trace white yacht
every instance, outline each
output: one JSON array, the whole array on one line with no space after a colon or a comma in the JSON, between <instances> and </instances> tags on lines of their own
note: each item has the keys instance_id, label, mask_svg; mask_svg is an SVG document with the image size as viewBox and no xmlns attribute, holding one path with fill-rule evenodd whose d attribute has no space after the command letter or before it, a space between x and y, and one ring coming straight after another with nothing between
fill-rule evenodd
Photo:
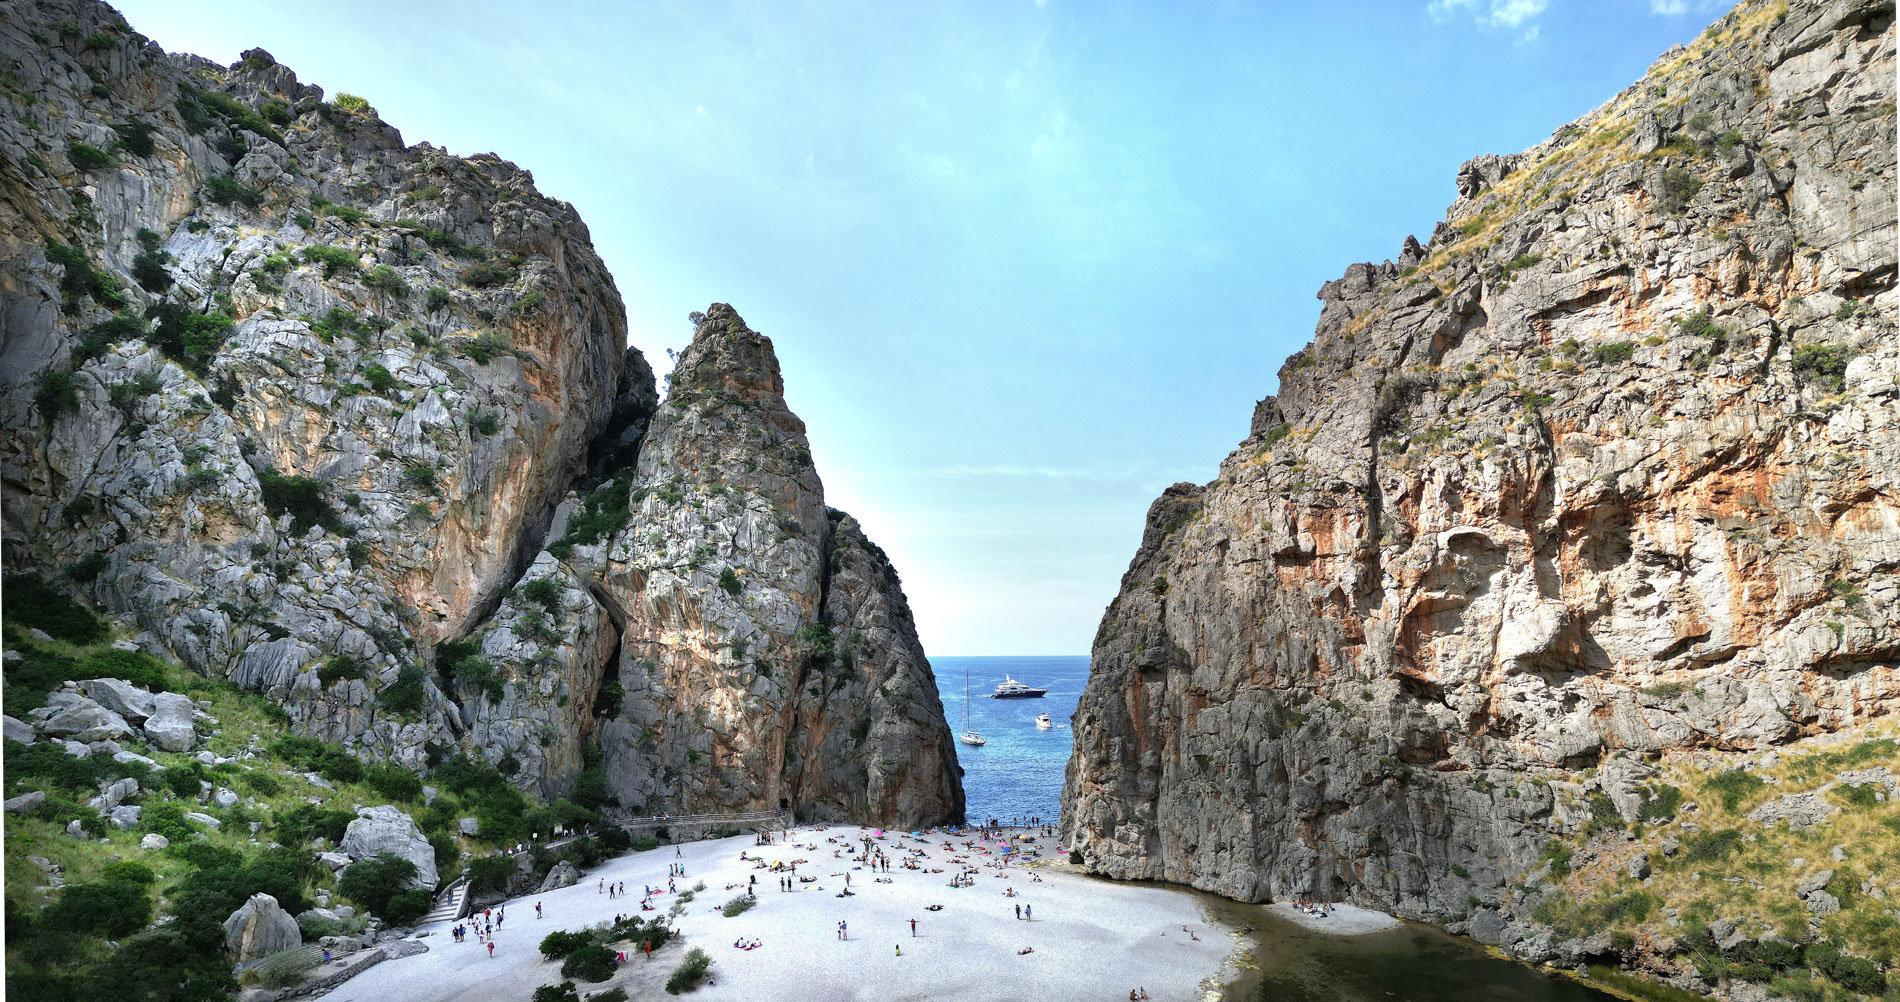
<instances>
[{"instance_id":1,"label":"white yacht","mask_svg":"<svg viewBox=\"0 0 1900 1002\"><path fill-rule=\"evenodd\" d=\"M1024 684L1006 675L1005 681L997 686L991 698L1020 698L1041 697L1046 696L1048 689L1036 688Z\"/></svg>"},{"instance_id":2,"label":"white yacht","mask_svg":"<svg viewBox=\"0 0 1900 1002\"><path fill-rule=\"evenodd\" d=\"M1036 727L1039 729L1052 729L1054 725L1050 715L1046 712L1038 715L1036 719Z\"/></svg>"}]
</instances>

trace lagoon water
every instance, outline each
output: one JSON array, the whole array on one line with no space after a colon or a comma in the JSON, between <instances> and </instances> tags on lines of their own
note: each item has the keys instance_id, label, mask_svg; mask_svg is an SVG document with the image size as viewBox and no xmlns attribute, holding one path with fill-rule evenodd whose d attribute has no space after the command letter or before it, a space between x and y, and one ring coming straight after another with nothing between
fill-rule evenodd
<instances>
[{"instance_id":1,"label":"lagoon water","mask_svg":"<svg viewBox=\"0 0 1900 1002\"><path fill-rule=\"evenodd\" d=\"M964 679L968 670L970 726L987 739L984 747L956 744L967 802L967 817L973 821L1038 816L1053 824L1058 816L1058 803L1072 740L1069 726L1088 676L1089 657L1083 656L933 657L931 661L953 735L963 733ZM996 700L989 696L1006 675L1030 686L1049 689L1047 697ZM1035 716L1046 711L1057 726L1052 730L1037 730Z\"/></svg>"}]
</instances>

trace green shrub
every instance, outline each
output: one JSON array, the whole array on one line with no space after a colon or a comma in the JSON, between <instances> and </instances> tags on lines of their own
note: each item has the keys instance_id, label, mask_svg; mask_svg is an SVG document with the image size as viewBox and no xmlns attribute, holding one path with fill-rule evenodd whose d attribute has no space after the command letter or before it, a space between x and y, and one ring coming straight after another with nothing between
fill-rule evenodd
<instances>
[{"instance_id":1,"label":"green shrub","mask_svg":"<svg viewBox=\"0 0 1900 1002\"><path fill-rule=\"evenodd\" d=\"M196 825L185 818L183 810L177 805L172 803L146 805L140 816L140 829L157 834L171 841L182 841L191 838L197 831ZM194 782L193 794L197 793Z\"/></svg>"},{"instance_id":2,"label":"green shrub","mask_svg":"<svg viewBox=\"0 0 1900 1002\"><path fill-rule=\"evenodd\" d=\"M438 486L436 472L433 467L422 464L409 464L404 468L403 479L406 485L412 488L434 492Z\"/></svg>"},{"instance_id":3,"label":"green shrub","mask_svg":"<svg viewBox=\"0 0 1900 1002\"><path fill-rule=\"evenodd\" d=\"M1658 823L1665 822L1675 817L1682 803L1682 794L1679 788L1665 783L1652 787L1644 787L1645 796L1640 811L1641 821L1648 823Z\"/></svg>"},{"instance_id":4,"label":"green shrub","mask_svg":"<svg viewBox=\"0 0 1900 1002\"><path fill-rule=\"evenodd\" d=\"M533 993L531 1002L580 1002L580 997L572 981L565 981L557 985L544 985L537 988ZM600 996L594 996L593 1002L598 1002Z\"/></svg>"},{"instance_id":5,"label":"green shrub","mask_svg":"<svg viewBox=\"0 0 1900 1002\"><path fill-rule=\"evenodd\" d=\"M211 178L207 183L205 194L207 200L220 205L240 205L251 208L261 206L264 200L264 193L244 185L229 174Z\"/></svg>"},{"instance_id":6,"label":"green shrub","mask_svg":"<svg viewBox=\"0 0 1900 1002\"><path fill-rule=\"evenodd\" d=\"M367 287L394 298L407 298L412 290L404 278L393 268L384 264L379 264L370 270L363 280Z\"/></svg>"},{"instance_id":7,"label":"green shrub","mask_svg":"<svg viewBox=\"0 0 1900 1002\"><path fill-rule=\"evenodd\" d=\"M380 914L389 924L399 926L411 925L429 912L433 904L431 896L426 890L415 889L391 895L384 910Z\"/></svg>"},{"instance_id":8,"label":"green shrub","mask_svg":"<svg viewBox=\"0 0 1900 1002\"><path fill-rule=\"evenodd\" d=\"M237 782L258 795L272 798L282 791L283 785L279 779L267 772L259 770L249 770L238 774Z\"/></svg>"},{"instance_id":9,"label":"green shrub","mask_svg":"<svg viewBox=\"0 0 1900 1002\"><path fill-rule=\"evenodd\" d=\"M564 560L575 546L590 545L624 529L631 520L631 501L628 489L611 480L584 496L579 510L571 514L563 536L549 547L551 553Z\"/></svg>"},{"instance_id":10,"label":"green shrub","mask_svg":"<svg viewBox=\"0 0 1900 1002\"><path fill-rule=\"evenodd\" d=\"M1568 875L1572 858L1572 853L1568 846L1559 840L1553 839L1546 844L1544 856L1550 863L1550 873L1555 877L1561 878Z\"/></svg>"},{"instance_id":11,"label":"green shrub","mask_svg":"<svg viewBox=\"0 0 1900 1002\"><path fill-rule=\"evenodd\" d=\"M541 953L548 959L563 959L581 947L595 943L594 937L589 931L555 931L544 937L539 947Z\"/></svg>"},{"instance_id":12,"label":"green shrub","mask_svg":"<svg viewBox=\"0 0 1900 1002\"><path fill-rule=\"evenodd\" d=\"M682 963L672 972L664 986L667 993L675 995L696 989L711 963L711 959L702 949L695 947L688 951Z\"/></svg>"},{"instance_id":13,"label":"green shrub","mask_svg":"<svg viewBox=\"0 0 1900 1002\"><path fill-rule=\"evenodd\" d=\"M461 277L464 283L475 288L487 288L508 283L514 280L515 276L513 270L486 262L476 262L463 270Z\"/></svg>"},{"instance_id":14,"label":"green shrub","mask_svg":"<svg viewBox=\"0 0 1900 1002\"><path fill-rule=\"evenodd\" d=\"M42 912L37 923L40 927L77 935L100 935L116 939L138 931L151 921L154 904L145 887L137 882L108 881L106 882L69 885L61 890L57 899Z\"/></svg>"},{"instance_id":15,"label":"green shrub","mask_svg":"<svg viewBox=\"0 0 1900 1002\"><path fill-rule=\"evenodd\" d=\"M258 959L245 973L246 979L269 988L287 988L301 982L309 972L320 964L320 958L313 949L306 949L300 945L273 953Z\"/></svg>"},{"instance_id":16,"label":"green shrub","mask_svg":"<svg viewBox=\"0 0 1900 1002\"><path fill-rule=\"evenodd\" d=\"M1797 347L1792 354L1793 370L1797 375L1826 385L1838 392L1845 387L1844 376L1849 357L1844 348L1834 345L1810 344Z\"/></svg>"},{"instance_id":17,"label":"green shrub","mask_svg":"<svg viewBox=\"0 0 1900 1002\"><path fill-rule=\"evenodd\" d=\"M639 836L634 839L631 846L634 851L639 852L643 852L650 851L657 848L660 843L657 838L650 836Z\"/></svg>"},{"instance_id":18,"label":"green shrub","mask_svg":"<svg viewBox=\"0 0 1900 1002\"><path fill-rule=\"evenodd\" d=\"M1868 996L1878 996L1885 992L1888 986L1886 978L1875 964L1868 960L1843 953L1839 943L1829 940L1808 945L1804 955L1808 965L1849 990Z\"/></svg>"},{"instance_id":19,"label":"green shrub","mask_svg":"<svg viewBox=\"0 0 1900 1002\"><path fill-rule=\"evenodd\" d=\"M1680 167L1670 167L1663 170L1661 205L1669 213L1682 213L1698 192L1703 183L1689 171Z\"/></svg>"},{"instance_id":20,"label":"green shrub","mask_svg":"<svg viewBox=\"0 0 1900 1002\"><path fill-rule=\"evenodd\" d=\"M561 973L564 978L575 978L591 982L601 982L612 978L616 968L615 952L594 942L579 947L570 952L562 963Z\"/></svg>"},{"instance_id":21,"label":"green shrub","mask_svg":"<svg viewBox=\"0 0 1900 1002\"><path fill-rule=\"evenodd\" d=\"M365 767L363 782L383 796L398 802L411 802L421 797L423 784L421 780L406 769L391 762L378 762Z\"/></svg>"},{"instance_id":22,"label":"green shrub","mask_svg":"<svg viewBox=\"0 0 1900 1002\"><path fill-rule=\"evenodd\" d=\"M1713 862L1725 858L1740 848L1744 840L1741 832L1733 828L1692 833L1683 838L1681 858L1684 862L1695 863Z\"/></svg>"},{"instance_id":23,"label":"green shrub","mask_svg":"<svg viewBox=\"0 0 1900 1002\"><path fill-rule=\"evenodd\" d=\"M322 838L334 845L341 842L349 823L355 819L354 813L345 810L324 808L318 805L300 804L276 814L272 828L274 838L286 845L300 846L313 839Z\"/></svg>"},{"instance_id":24,"label":"green shrub","mask_svg":"<svg viewBox=\"0 0 1900 1002\"><path fill-rule=\"evenodd\" d=\"M1620 364L1629 361L1633 354L1635 342L1625 340L1606 345L1598 346L1592 350L1592 358L1597 365Z\"/></svg>"},{"instance_id":25,"label":"green shrub","mask_svg":"<svg viewBox=\"0 0 1900 1002\"><path fill-rule=\"evenodd\" d=\"M45 249L48 262L63 268L60 286L64 308L69 312L75 311L81 298L90 298L102 305L116 309L124 304L124 297L119 292L116 280L108 273L93 267L87 255L76 247L50 242Z\"/></svg>"},{"instance_id":26,"label":"green shrub","mask_svg":"<svg viewBox=\"0 0 1900 1002\"><path fill-rule=\"evenodd\" d=\"M80 403L72 372L60 369L49 369L41 375L38 382L35 397L36 407L49 424L60 415L77 411Z\"/></svg>"},{"instance_id":27,"label":"green shrub","mask_svg":"<svg viewBox=\"0 0 1900 1002\"><path fill-rule=\"evenodd\" d=\"M156 127L145 121L135 119L110 125L117 137L118 146L126 151L139 156L150 156L155 152L156 146L152 137L156 131Z\"/></svg>"},{"instance_id":28,"label":"green shrub","mask_svg":"<svg viewBox=\"0 0 1900 1002\"><path fill-rule=\"evenodd\" d=\"M505 891L512 877L521 871L512 856L485 856L472 860L467 869L469 885L471 893L484 890Z\"/></svg>"},{"instance_id":29,"label":"green shrub","mask_svg":"<svg viewBox=\"0 0 1900 1002\"><path fill-rule=\"evenodd\" d=\"M527 582L522 586L521 595L524 601L540 606L544 613L551 616L558 616L565 590L559 582L551 578L540 578Z\"/></svg>"},{"instance_id":30,"label":"green shrub","mask_svg":"<svg viewBox=\"0 0 1900 1002\"><path fill-rule=\"evenodd\" d=\"M415 665L406 665L399 672L397 679L384 687L377 697L378 706L392 713L401 714L418 714L426 704L425 676L422 668Z\"/></svg>"},{"instance_id":31,"label":"green shrub","mask_svg":"<svg viewBox=\"0 0 1900 1002\"><path fill-rule=\"evenodd\" d=\"M365 368L364 375L372 390L381 395L388 396L394 393L399 393L403 385L384 365L373 363Z\"/></svg>"},{"instance_id":32,"label":"green shrub","mask_svg":"<svg viewBox=\"0 0 1900 1002\"><path fill-rule=\"evenodd\" d=\"M496 434L500 429L500 419L495 413L483 411L470 416L470 427L476 434L484 437Z\"/></svg>"},{"instance_id":33,"label":"green shrub","mask_svg":"<svg viewBox=\"0 0 1900 1002\"><path fill-rule=\"evenodd\" d=\"M1736 813L1741 806L1766 785L1762 779L1746 770L1734 769L1715 774L1708 779L1709 787L1718 794L1726 811Z\"/></svg>"},{"instance_id":34,"label":"green shrub","mask_svg":"<svg viewBox=\"0 0 1900 1002\"><path fill-rule=\"evenodd\" d=\"M39 629L57 639L80 645L90 645L103 640L107 633L106 623L79 603L53 590L38 578L30 575L9 575L0 580L0 605L4 606L7 625L24 629Z\"/></svg>"},{"instance_id":35,"label":"green shrub","mask_svg":"<svg viewBox=\"0 0 1900 1002\"><path fill-rule=\"evenodd\" d=\"M98 148L87 144L75 142L68 146L68 158L76 169L85 172L89 172L115 166L119 163L115 158Z\"/></svg>"},{"instance_id":36,"label":"green shrub","mask_svg":"<svg viewBox=\"0 0 1900 1002\"><path fill-rule=\"evenodd\" d=\"M150 885L155 883L157 879L155 874L148 866L132 861L119 861L107 865L101 872L101 880L107 882L118 882L142 885Z\"/></svg>"},{"instance_id":37,"label":"green shrub","mask_svg":"<svg viewBox=\"0 0 1900 1002\"><path fill-rule=\"evenodd\" d=\"M341 530L340 518L325 496L323 483L310 478L280 474L273 468L267 467L257 473L263 503L274 516L289 514L292 518L293 531L301 533L313 526L320 526L333 532Z\"/></svg>"},{"instance_id":38,"label":"green shrub","mask_svg":"<svg viewBox=\"0 0 1900 1002\"><path fill-rule=\"evenodd\" d=\"M325 688L345 679L361 679L367 677L366 663L354 655L342 654L327 659L318 669L319 681Z\"/></svg>"},{"instance_id":39,"label":"green shrub","mask_svg":"<svg viewBox=\"0 0 1900 1002\"><path fill-rule=\"evenodd\" d=\"M720 587L732 596L736 597L740 595L743 589L743 583L731 567L725 567L721 572L718 583Z\"/></svg>"},{"instance_id":40,"label":"green shrub","mask_svg":"<svg viewBox=\"0 0 1900 1002\"><path fill-rule=\"evenodd\" d=\"M390 915L392 900L405 891L418 872L415 864L391 853L383 853L373 858L356 862L345 868L338 879L338 891L387 921L395 921ZM426 894L423 912L427 911Z\"/></svg>"},{"instance_id":41,"label":"green shrub","mask_svg":"<svg viewBox=\"0 0 1900 1002\"><path fill-rule=\"evenodd\" d=\"M446 873L452 870L461 859L462 854L453 836L443 832L435 832L428 835L438 873Z\"/></svg>"},{"instance_id":42,"label":"green shrub","mask_svg":"<svg viewBox=\"0 0 1900 1002\"><path fill-rule=\"evenodd\" d=\"M354 312L340 306L335 306L326 311L321 317L311 321L311 332L327 343L347 335L360 335L370 333L371 327Z\"/></svg>"},{"instance_id":43,"label":"green shrub","mask_svg":"<svg viewBox=\"0 0 1900 1002\"><path fill-rule=\"evenodd\" d=\"M451 305L452 297L448 290L439 286L432 286L426 290L424 300L425 309L429 313L439 312Z\"/></svg>"},{"instance_id":44,"label":"green shrub","mask_svg":"<svg viewBox=\"0 0 1900 1002\"><path fill-rule=\"evenodd\" d=\"M333 278L340 274L346 274L360 271L361 264L357 254L345 248L324 244L306 246L301 253L305 262L321 265L324 277Z\"/></svg>"},{"instance_id":45,"label":"green shrub","mask_svg":"<svg viewBox=\"0 0 1900 1002\"><path fill-rule=\"evenodd\" d=\"M1830 798L1846 806L1870 810L1878 805L1881 788L1878 784L1868 783L1859 785L1839 786L1829 791Z\"/></svg>"},{"instance_id":46,"label":"green shrub","mask_svg":"<svg viewBox=\"0 0 1900 1002\"><path fill-rule=\"evenodd\" d=\"M722 906L721 914L726 917L736 917L753 907L756 902L744 895L739 895L731 899Z\"/></svg>"}]
</instances>

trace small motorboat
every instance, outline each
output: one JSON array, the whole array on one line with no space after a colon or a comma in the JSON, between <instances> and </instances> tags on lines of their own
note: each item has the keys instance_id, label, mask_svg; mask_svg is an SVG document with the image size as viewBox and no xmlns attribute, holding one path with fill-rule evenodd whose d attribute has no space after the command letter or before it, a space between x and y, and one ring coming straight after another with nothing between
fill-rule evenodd
<instances>
[{"instance_id":1,"label":"small motorboat","mask_svg":"<svg viewBox=\"0 0 1900 1002\"><path fill-rule=\"evenodd\" d=\"M1052 729L1054 725L1050 715L1046 712L1038 715L1036 719L1036 727L1039 729Z\"/></svg>"},{"instance_id":2,"label":"small motorboat","mask_svg":"<svg viewBox=\"0 0 1900 1002\"><path fill-rule=\"evenodd\" d=\"M1030 687L1006 675L1005 681L997 686L991 698L1019 698L1042 697L1047 694L1047 689Z\"/></svg>"}]
</instances>

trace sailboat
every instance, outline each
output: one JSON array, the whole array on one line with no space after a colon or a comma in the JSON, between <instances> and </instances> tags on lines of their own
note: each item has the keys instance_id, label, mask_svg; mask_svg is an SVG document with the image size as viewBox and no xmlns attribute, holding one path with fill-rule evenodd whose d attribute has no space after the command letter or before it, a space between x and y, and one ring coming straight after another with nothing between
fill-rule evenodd
<instances>
[{"instance_id":1,"label":"sailboat","mask_svg":"<svg viewBox=\"0 0 1900 1002\"><path fill-rule=\"evenodd\" d=\"M966 668L966 687L964 709L964 727L963 732L958 739L963 744L974 746L981 746L986 744L986 740L975 731L970 728L968 719L969 699L969 673Z\"/></svg>"}]
</instances>

